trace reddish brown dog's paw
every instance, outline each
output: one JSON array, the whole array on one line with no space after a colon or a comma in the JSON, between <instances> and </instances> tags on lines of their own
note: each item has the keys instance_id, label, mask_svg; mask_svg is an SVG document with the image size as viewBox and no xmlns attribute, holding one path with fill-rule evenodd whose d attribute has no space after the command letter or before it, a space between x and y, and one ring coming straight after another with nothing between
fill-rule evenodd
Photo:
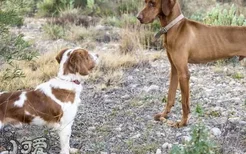
<instances>
[{"instance_id":1,"label":"reddish brown dog's paw","mask_svg":"<svg viewBox=\"0 0 246 154\"><path fill-rule=\"evenodd\" d=\"M158 114L157 114L154 116L154 120L157 121L163 121L167 119L168 117L168 115L164 113L160 113Z\"/></svg>"},{"instance_id":2,"label":"reddish brown dog's paw","mask_svg":"<svg viewBox=\"0 0 246 154\"><path fill-rule=\"evenodd\" d=\"M182 122L173 122L169 121L168 124L170 126L176 128L180 128L188 125L187 124L187 123L180 121Z\"/></svg>"},{"instance_id":3,"label":"reddish brown dog's paw","mask_svg":"<svg viewBox=\"0 0 246 154\"><path fill-rule=\"evenodd\" d=\"M163 113L158 113L160 114L156 114L154 117L154 120L156 121L160 121L165 117L161 114Z\"/></svg>"}]
</instances>

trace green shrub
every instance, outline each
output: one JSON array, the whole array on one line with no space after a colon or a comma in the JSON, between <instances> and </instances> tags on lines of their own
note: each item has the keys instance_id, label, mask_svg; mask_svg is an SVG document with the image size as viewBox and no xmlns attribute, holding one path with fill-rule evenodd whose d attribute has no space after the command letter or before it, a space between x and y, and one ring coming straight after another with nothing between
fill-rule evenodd
<instances>
[{"instance_id":1,"label":"green shrub","mask_svg":"<svg viewBox=\"0 0 246 154\"><path fill-rule=\"evenodd\" d=\"M246 25L246 21L244 16L242 14L238 15L237 13L237 9L233 4L229 9L225 9L220 5L215 6L212 10L208 12L204 19L204 23L206 24L215 25L228 25L241 26Z\"/></svg>"},{"instance_id":2,"label":"green shrub","mask_svg":"<svg viewBox=\"0 0 246 154\"><path fill-rule=\"evenodd\" d=\"M17 15L17 13L13 11L9 11L5 12L4 11L0 11L0 61L5 62L9 67L3 71L2 75L1 76L1 80L2 82L6 82L16 78L24 77L25 75L17 65L14 65L13 61L17 61L26 60L30 61L31 60L35 57L37 56L37 52L30 47L29 43L23 40L22 35L15 35L9 32L9 29L6 27L10 25L15 26L15 25L19 26L23 24L23 19Z\"/></svg>"},{"instance_id":3,"label":"green shrub","mask_svg":"<svg viewBox=\"0 0 246 154\"><path fill-rule=\"evenodd\" d=\"M19 26L23 25L23 18L19 16L16 12L12 11L8 11L4 12L0 10L0 23L7 25L15 26Z\"/></svg>"},{"instance_id":4,"label":"green shrub","mask_svg":"<svg viewBox=\"0 0 246 154\"><path fill-rule=\"evenodd\" d=\"M201 22L204 20L204 13L202 12L199 12L192 14L190 18L190 19Z\"/></svg>"},{"instance_id":5,"label":"green shrub","mask_svg":"<svg viewBox=\"0 0 246 154\"><path fill-rule=\"evenodd\" d=\"M118 4L117 11L118 9L118 14L123 14L127 13L136 14L138 13L139 5L140 7L139 2L136 2L136 0L127 0L123 2L119 5Z\"/></svg>"},{"instance_id":6,"label":"green shrub","mask_svg":"<svg viewBox=\"0 0 246 154\"><path fill-rule=\"evenodd\" d=\"M8 33L6 33L0 35L0 56L9 63L10 63L14 60L31 60L38 55L37 54L37 53L32 51L29 47L31 47L30 46L27 42L23 40L21 35L17 36L12 35Z\"/></svg>"},{"instance_id":7,"label":"green shrub","mask_svg":"<svg viewBox=\"0 0 246 154\"><path fill-rule=\"evenodd\" d=\"M6 82L11 80L15 78L18 78L25 77L25 75L22 71L18 66L19 65L14 65L13 61L27 60L29 61L31 60L38 55L36 51L32 49L28 43L22 39L22 35L18 35L18 36L11 34L8 30L5 25L0 23L0 61L4 61L5 63L9 65L9 67L3 71L2 70L1 80L2 82Z\"/></svg>"},{"instance_id":8,"label":"green shrub","mask_svg":"<svg viewBox=\"0 0 246 154\"><path fill-rule=\"evenodd\" d=\"M121 27L121 22L120 18L119 18L115 16L108 16L110 17L106 17L103 21L103 24L109 26L117 27Z\"/></svg>"},{"instance_id":9,"label":"green shrub","mask_svg":"<svg viewBox=\"0 0 246 154\"><path fill-rule=\"evenodd\" d=\"M63 10L69 8L74 8L74 4L75 0L43 0L43 1L38 3L37 5L38 11L38 15L41 16L46 16L48 17L53 16L57 16L61 10Z\"/></svg>"},{"instance_id":10,"label":"green shrub","mask_svg":"<svg viewBox=\"0 0 246 154\"><path fill-rule=\"evenodd\" d=\"M217 154L218 152L217 146L213 142L209 137L209 134L207 129L204 125L200 124L196 125L192 128L192 136L191 140L187 142L183 145L175 145L172 147L171 154Z\"/></svg>"},{"instance_id":11,"label":"green shrub","mask_svg":"<svg viewBox=\"0 0 246 154\"><path fill-rule=\"evenodd\" d=\"M43 27L43 29L48 36L49 38L54 40L62 38L65 34L65 29L61 26L53 24L45 24Z\"/></svg>"},{"instance_id":12,"label":"green shrub","mask_svg":"<svg viewBox=\"0 0 246 154\"><path fill-rule=\"evenodd\" d=\"M38 0L4 0L2 3L1 7L0 5L1 10L9 12L9 11L13 11L22 16L23 15L28 15L34 13L36 4L37 1L40 1Z\"/></svg>"}]
</instances>

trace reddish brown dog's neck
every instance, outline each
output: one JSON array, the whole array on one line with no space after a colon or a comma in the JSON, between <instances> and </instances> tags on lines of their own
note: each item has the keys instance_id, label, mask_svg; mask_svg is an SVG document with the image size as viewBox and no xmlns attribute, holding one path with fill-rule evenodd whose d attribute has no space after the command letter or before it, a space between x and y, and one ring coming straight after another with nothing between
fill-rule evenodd
<instances>
[{"instance_id":1,"label":"reddish brown dog's neck","mask_svg":"<svg viewBox=\"0 0 246 154\"><path fill-rule=\"evenodd\" d=\"M166 16L163 14L162 14L158 16L162 27L165 27L166 26L181 14L182 14L179 3L178 2L176 3L175 4L172 10L168 16Z\"/></svg>"}]
</instances>

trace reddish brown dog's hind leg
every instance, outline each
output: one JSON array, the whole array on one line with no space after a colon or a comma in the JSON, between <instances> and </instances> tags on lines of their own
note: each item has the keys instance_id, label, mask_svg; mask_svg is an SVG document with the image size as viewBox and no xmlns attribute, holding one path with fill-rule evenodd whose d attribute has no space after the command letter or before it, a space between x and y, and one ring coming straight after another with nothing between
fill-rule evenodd
<instances>
[{"instance_id":1,"label":"reddish brown dog's hind leg","mask_svg":"<svg viewBox=\"0 0 246 154\"><path fill-rule=\"evenodd\" d=\"M169 54L167 53L171 66L171 73L170 84L168 94L168 100L163 112L155 115L154 119L157 121L159 121L163 119L163 118L167 118L169 113L170 113L171 109L174 105L175 101L176 92L178 84L178 78L177 69L175 67Z\"/></svg>"}]
</instances>

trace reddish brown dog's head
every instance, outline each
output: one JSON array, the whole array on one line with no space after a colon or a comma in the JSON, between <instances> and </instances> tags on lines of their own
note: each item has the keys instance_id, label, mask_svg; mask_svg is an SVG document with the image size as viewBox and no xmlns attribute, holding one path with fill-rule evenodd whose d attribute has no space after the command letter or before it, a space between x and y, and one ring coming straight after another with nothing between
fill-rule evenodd
<instances>
[{"instance_id":1,"label":"reddish brown dog's head","mask_svg":"<svg viewBox=\"0 0 246 154\"><path fill-rule=\"evenodd\" d=\"M176 2L176 0L145 0L145 6L143 10L137 15L138 20L143 24L146 24L151 23L159 16L167 16L171 14L172 9Z\"/></svg>"},{"instance_id":2,"label":"reddish brown dog's head","mask_svg":"<svg viewBox=\"0 0 246 154\"><path fill-rule=\"evenodd\" d=\"M98 55L90 53L87 51L83 49L78 48L76 49L65 49L61 51L60 52L56 57L56 59L60 65L60 69L58 75L58 76L71 75L76 75L78 74L82 76L87 75L88 75L90 71L94 68L97 62L98 56Z\"/></svg>"}]
</instances>

